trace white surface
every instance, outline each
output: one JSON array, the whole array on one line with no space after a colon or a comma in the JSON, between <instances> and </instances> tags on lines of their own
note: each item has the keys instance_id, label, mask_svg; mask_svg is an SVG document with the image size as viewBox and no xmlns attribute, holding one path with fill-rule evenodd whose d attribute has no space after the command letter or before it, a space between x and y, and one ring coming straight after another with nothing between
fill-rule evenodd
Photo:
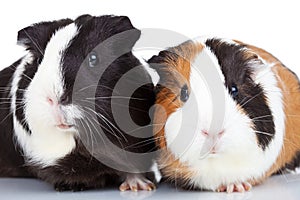
<instances>
[{"instance_id":1,"label":"white surface","mask_svg":"<svg viewBox=\"0 0 300 200\"><path fill-rule=\"evenodd\" d=\"M133 199L137 200L146 199L163 199L176 200L187 199L191 200L195 199L210 200L219 200L223 199L230 200L246 200L250 199L261 200L299 200L300 192L300 175L283 175L272 177L262 184L253 188L250 192L242 193L234 193L230 194L224 193L207 192L199 191L184 191L165 184L159 186L157 190L150 192L146 191L136 192L126 191L128 192L119 192L116 188L95 190L80 192L56 192L51 185L34 179L0 179L0 199L22 200L26 199L35 200L54 200L58 199L69 200L80 200L84 199L88 200L115 199Z\"/></svg>"}]
</instances>

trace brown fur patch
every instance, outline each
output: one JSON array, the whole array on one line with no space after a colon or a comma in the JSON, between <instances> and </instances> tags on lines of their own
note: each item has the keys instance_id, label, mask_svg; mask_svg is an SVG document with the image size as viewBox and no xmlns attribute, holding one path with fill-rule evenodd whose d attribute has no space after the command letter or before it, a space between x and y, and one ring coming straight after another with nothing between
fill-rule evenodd
<instances>
[{"instance_id":1,"label":"brown fur patch","mask_svg":"<svg viewBox=\"0 0 300 200\"><path fill-rule=\"evenodd\" d=\"M184 82L189 81L190 67L190 63L203 48L200 44L199 48L190 44L192 43L186 43L172 49L172 51L184 56L183 58L174 57L174 54L165 55L161 63L162 63L169 67L162 69L163 70L170 71L175 70L181 74L186 80L178 79L179 83L175 84L173 76L166 77L166 81L170 86L174 93L169 92L168 88L162 88L158 94L156 103L161 106L156 110L154 119L155 123L162 124L159 129L155 129L159 147L164 151L160 155L159 162L163 175L172 181L175 179L179 179L187 182L194 174L193 170L185 164L176 159L167 149L164 133L164 125L169 115L183 104L176 97L180 88L176 85L182 85ZM278 86L282 91L284 107L284 112L286 117L285 122L285 133L283 147L276 161L271 168L267 171L263 177L255 180L249 180L253 186L260 183L266 178L275 173L293 160L300 148L300 133L297 133L297 129L300 123L300 92L298 78L276 58L272 55L262 49L236 41L238 43L246 46L250 50L249 55L257 54L268 63L273 64L272 69L278 82ZM189 62L184 58L188 58Z\"/></svg>"},{"instance_id":2,"label":"brown fur patch","mask_svg":"<svg viewBox=\"0 0 300 200\"><path fill-rule=\"evenodd\" d=\"M187 166L181 163L168 151L165 136L164 127L167 120L170 115L184 104L180 100L180 95L181 87L186 84L190 89L189 83L191 64L194 60L197 54L201 52L203 48L203 45L188 41L176 47L171 48L165 51L160 52L159 56L157 56L150 60L150 64L159 64L159 66L155 67L163 80L159 82L154 118L154 132L157 143L163 153L161 153L158 162L164 176L173 180L178 178L178 180L188 180L193 174Z\"/></svg>"},{"instance_id":3,"label":"brown fur patch","mask_svg":"<svg viewBox=\"0 0 300 200\"><path fill-rule=\"evenodd\" d=\"M285 118L285 130L284 141L282 149L276 161L261 180L257 180L256 182L259 182L275 173L276 172L292 161L296 154L300 149L300 131L296 129L298 129L300 122L300 92L299 83L297 78L290 70L283 66L283 65L279 60L269 53L259 48L249 45L245 45L252 50L269 63L274 64L272 70L276 76L278 82L278 86L282 92L284 108Z\"/></svg>"},{"instance_id":4,"label":"brown fur patch","mask_svg":"<svg viewBox=\"0 0 300 200\"><path fill-rule=\"evenodd\" d=\"M171 152L166 149L163 149L159 157L159 167L162 171L162 174L165 179L169 182L171 182L175 184L175 186L178 186L182 188L190 188L191 186L190 182L191 178L195 176L196 172L195 172L186 164L181 162L177 159L174 156Z\"/></svg>"},{"instance_id":5,"label":"brown fur patch","mask_svg":"<svg viewBox=\"0 0 300 200\"><path fill-rule=\"evenodd\" d=\"M163 76L163 82L159 82L158 91L156 98L156 104L154 118L154 124L156 124L154 131L158 144L160 148L166 148L166 142L164 136L164 126L167 119L169 115L173 113L176 109L182 106L183 104L180 100L180 96L181 87L185 84L189 85L189 81L191 64L194 60L196 56L203 48L202 44L197 44L191 41L188 41L176 47L174 47L160 53L158 57L159 57L158 62L154 61L153 63L161 65L156 68L159 74Z\"/></svg>"}]
</instances>

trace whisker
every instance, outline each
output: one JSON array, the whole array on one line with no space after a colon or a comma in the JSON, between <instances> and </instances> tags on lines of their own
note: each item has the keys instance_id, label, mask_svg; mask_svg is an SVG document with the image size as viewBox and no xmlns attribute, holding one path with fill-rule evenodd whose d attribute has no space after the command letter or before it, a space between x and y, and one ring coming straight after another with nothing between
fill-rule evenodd
<instances>
[{"instance_id":1,"label":"whisker","mask_svg":"<svg viewBox=\"0 0 300 200\"><path fill-rule=\"evenodd\" d=\"M92 132L89 125L87 123L83 123L85 122L81 119L79 119L79 121L81 124L84 130L84 135L85 133L86 138L90 138L91 140L92 151L91 153L92 157L94 153L94 143L93 139L91 135L92 135ZM88 134L88 131L84 124L86 124L90 132L90 134Z\"/></svg>"},{"instance_id":2,"label":"whisker","mask_svg":"<svg viewBox=\"0 0 300 200\"><path fill-rule=\"evenodd\" d=\"M177 104L175 103L177 98L178 98L178 94L176 97L171 100L173 101L169 101L171 102L167 105L169 106L171 104L175 105L176 107L180 107L180 104ZM169 93L165 94L163 94L166 99L168 99L170 98L166 95L171 93Z\"/></svg>"},{"instance_id":3,"label":"whisker","mask_svg":"<svg viewBox=\"0 0 300 200\"><path fill-rule=\"evenodd\" d=\"M114 131L109 124L108 125L106 121L102 121L109 127L110 130L109 130L95 119L94 118L91 114L86 111L83 111L86 113L93 118L91 119L102 128L104 129L116 137L118 137L118 139L120 139L116 134L115 136ZM97 130L95 126L93 127ZM99 117L102 119L100 116Z\"/></svg>"},{"instance_id":4,"label":"whisker","mask_svg":"<svg viewBox=\"0 0 300 200\"><path fill-rule=\"evenodd\" d=\"M133 132L147 127L156 126L164 125L164 123L157 123L155 124L150 124L143 126L141 126L132 130L127 132L128 133L132 133Z\"/></svg>"},{"instance_id":5,"label":"whisker","mask_svg":"<svg viewBox=\"0 0 300 200\"><path fill-rule=\"evenodd\" d=\"M15 109L15 111L10 111L6 117L0 121L0 124L4 122L7 118L14 114L14 112L19 111L17 110L22 109L25 107L23 106L20 107Z\"/></svg>"},{"instance_id":6,"label":"whisker","mask_svg":"<svg viewBox=\"0 0 300 200\"><path fill-rule=\"evenodd\" d=\"M127 105L125 105L113 102L109 102L113 105L116 105L122 107L127 107L133 110L141 112L148 113L147 111L140 109L138 109L138 108ZM95 102L93 101L85 100L81 100L79 101L87 102L91 104L95 104ZM99 101L100 101L107 102L103 100L105 99L99 99ZM95 107L100 108L99 106L95 105Z\"/></svg>"},{"instance_id":7,"label":"whisker","mask_svg":"<svg viewBox=\"0 0 300 200\"><path fill-rule=\"evenodd\" d=\"M253 132L257 133L270 136L273 137L274 135L266 132L260 131L256 131L256 130Z\"/></svg>"},{"instance_id":8,"label":"whisker","mask_svg":"<svg viewBox=\"0 0 300 200\"><path fill-rule=\"evenodd\" d=\"M92 87L96 87L99 85L91 85L84 87L75 92L76 93L78 93Z\"/></svg>"},{"instance_id":9,"label":"whisker","mask_svg":"<svg viewBox=\"0 0 300 200\"><path fill-rule=\"evenodd\" d=\"M111 96L109 97L102 97L88 98L85 99L89 100L104 99L126 99L141 100L148 100L144 98L136 98L132 97L118 96Z\"/></svg>"},{"instance_id":10,"label":"whisker","mask_svg":"<svg viewBox=\"0 0 300 200\"><path fill-rule=\"evenodd\" d=\"M123 144L120 137L116 135L112 128L104 121L104 122L111 130L110 132L106 127L101 125L102 124L99 124L101 128L102 128L107 131L112 135L117 138L118 142L122 148L123 150L123 147L124 149ZM105 142L101 133L99 133L99 132L94 125L95 124L92 124L96 130L99 136L100 135L101 137L103 142L105 143ZM95 121L97 120L92 119Z\"/></svg>"},{"instance_id":11,"label":"whisker","mask_svg":"<svg viewBox=\"0 0 300 200\"><path fill-rule=\"evenodd\" d=\"M245 106L246 104L250 102L258 96L264 92L262 91L258 93L245 102L246 103L241 104L241 107Z\"/></svg>"},{"instance_id":12,"label":"whisker","mask_svg":"<svg viewBox=\"0 0 300 200\"><path fill-rule=\"evenodd\" d=\"M91 85L87 86L83 88L82 88L75 92L75 94L83 91L92 87L98 87L98 85ZM119 94L117 95L121 94L117 91L113 89L115 88L111 88L107 86L103 85L99 85L99 87L102 87L107 89L113 92Z\"/></svg>"},{"instance_id":13,"label":"whisker","mask_svg":"<svg viewBox=\"0 0 300 200\"><path fill-rule=\"evenodd\" d=\"M106 117L100 113L98 113L88 107L84 107L89 110L97 116L100 117L100 120L101 118L103 122L110 127L112 127L119 132L125 141L128 142L127 139L121 131L122 130L120 130L111 122ZM117 137L114 133L113 129L111 133L115 136Z\"/></svg>"},{"instance_id":14,"label":"whisker","mask_svg":"<svg viewBox=\"0 0 300 200\"><path fill-rule=\"evenodd\" d=\"M270 123L274 121L272 120L251 120L253 121L266 122L270 122Z\"/></svg>"},{"instance_id":15,"label":"whisker","mask_svg":"<svg viewBox=\"0 0 300 200\"><path fill-rule=\"evenodd\" d=\"M23 76L21 77L24 77L28 79L29 79L30 83L32 80L32 78L31 78L27 75L25 73L21 75Z\"/></svg>"},{"instance_id":16,"label":"whisker","mask_svg":"<svg viewBox=\"0 0 300 200\"><path fill-rule=\"evenodd\" d=\"M272 115L262 115L264 116L260 116L252 118L251 120L254 120L268 117L272 117Z\"/></svg>"},{"instance_id":17,"label":"whisker","mask_svg":"<svg viewBox=\"0 0 300 200\"><path fill-rule=\"evenodd\" d=\"M103 137L102 132L101 134L97 128L96 128L94 124L91 120L91 119L96 122L96 124L100 125L100 127L108 131L109 133L109 130L105 127L98 123L98 121L97 121L93 118L90 119L89 117L85 117L88 121L94 128L98 136L100 136L100 138L102 141L104 146L105 152L105 153L107 152L107 148L106 143ZM97 143L97 139L96 139L94 134L91 129L91 128L88 123L86 124L88 125L90 132L90 134L87 136L87 133L84 134L88 137L89 136L91 139L92 142L94 138ZM80 108L81 111L86 113L90 115L90 113L89 113L83 109ZM94 151L94 147L92 146L93 151Z\"/></svg>"},{"instance_id":18,"label":"whisker","mask_svg":"<svg viewBox=\"0 0 300 200\"><path fill-rule=\"evenodd\" d=\"M164 136L158 136L160 137L150 138L146 140L141 141L125 147L124 150L128 149L132 147L139 148L143 146L145 146L152 143L152 142L156 142L154 141L161 139L159 138L164 138ZM143 145L137 146L135 145L138 145L141 144ZM144 142L146 144L143 144Z\"/></svg>"}]
</instances>

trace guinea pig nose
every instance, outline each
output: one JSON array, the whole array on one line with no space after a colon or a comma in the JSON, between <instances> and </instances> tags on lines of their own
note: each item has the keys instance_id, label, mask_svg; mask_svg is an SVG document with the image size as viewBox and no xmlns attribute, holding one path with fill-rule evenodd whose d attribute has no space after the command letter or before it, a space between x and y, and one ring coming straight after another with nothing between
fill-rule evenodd
<instances>
[{"instance_id":1,"label":"guinea pig nose","mask_svg":"<svg viewBox=\"0 0 300 200\"><path fill-rule=\"evenodd\" d=\"M222 137L224 134L225 130L224 129L218 133L218 137Z\"/></svg>"},{"instance_id":2,"label":"guinea pig nose","mask_svg":"<svg viewBox=\"0 0 300 200\"><path fill-rule=\"evenodd\" d=\"M47 102L51 105L55 104L54 103L54 100L50 97L47 97Z\"/></svg>"},{"instance_id":3,"label":"guinea pig nose","mask_svg":"<svg viewBox=\"0 0 300 200\"><path fill-rule=\"evenodd\" d=\"M205 137L209 137L211 135L215 135L210 133L206 130L201 130L201 132ZM224 130L223 130L217 133L218 138L219 137L223 136L224 132Z\"/></svg>"},{"instance_id":4,"label":"guinea pig nose","mask_svg":"<svg viewBox=\"0 0 300 200\"><path fill-rule=\"evenodd\" d=\"M209 135L208 131L204 130L201 130L201 132L204 136L208 137L206 136L210 136Z\"/></svg>"}]
</instances>

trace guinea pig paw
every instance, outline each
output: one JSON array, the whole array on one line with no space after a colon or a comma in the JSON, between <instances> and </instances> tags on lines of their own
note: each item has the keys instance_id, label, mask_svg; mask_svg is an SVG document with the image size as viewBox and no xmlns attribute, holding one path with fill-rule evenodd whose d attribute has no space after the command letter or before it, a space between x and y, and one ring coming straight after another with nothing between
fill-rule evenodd
<instances>
[{"instance_id":1,"label":"guinea pig paw","mask_svg":"<svg viewBox=\"0 0 300 200\"><path fill-rule=\"evenodd\" d=\"M248 191L252 188L252 185L248 182L244 182L242 183L230 184L226 186L220 186L217 190L217 192L224 192L226 191L228 193L238 192L242 193Z\"/></svg>"},{"instance_id":2,"label":"guinea pig paw","mask_svg":"<svg viewBox=\"0 0 300 200\"><path fill-rule=\"evenodd\" d=\"M123 192L123 191L130 190L136 192L140 190L152 191L152 190L156 189L156 187L154 183L153 183L149 180L143 176L141 175L129 175L125 178L127 179L120 185L119 190Z\"/></svg>"}]
</instances>

